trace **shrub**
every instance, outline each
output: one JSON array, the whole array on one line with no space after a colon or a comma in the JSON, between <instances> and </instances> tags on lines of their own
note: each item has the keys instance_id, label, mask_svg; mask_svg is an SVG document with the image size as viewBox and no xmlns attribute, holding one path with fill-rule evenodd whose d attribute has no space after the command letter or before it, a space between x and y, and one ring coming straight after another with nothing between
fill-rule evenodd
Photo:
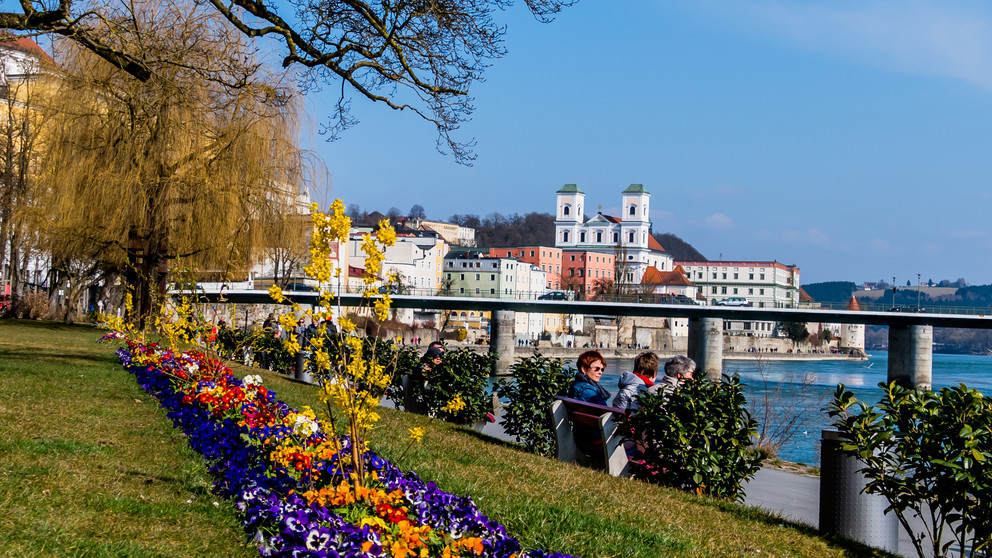
<instances>
[{"instance_id":1,"label":"shrub","mask_svg":"<svg viewBox=\"0 0 992 558\"><path fill-rule=\"evenodd\" d=\"M482 420L491 408L488 387L488 378L498 356L494 353L478 354L468 348L446 351L441 364L433 370L423 394L423 403L432 414L444 420L458 424L471 424ZM462 409L454 413L448 413L440 410L453 400L458 395L467 405Z\"/></svg>"},{"instance_id":2,"label":"shrub","mask_svg":"<svg viewBox=\"0 0 992 558\"><path fill-rule=\"evenodd\" d=\"M977 391L963 385L934 392L910 390L894 383L879 385L885 393L876 408L859 401L842 385L838 386L827 412L836 419L833 426L849 441L840 445L840 451L861 461L865 466L860 470L868 480L865 492L883 495L910 537L919 556L948 556L952 544L961 548L961 556L985 556L992 545L992 402ZM923 519L926 529L922 532L912 530L907 519L914 515ZM953 540L942 543L943 533L953 533ZM931 548L924 549L924 541L929 535ZM970 535L970 554L965 552Z\"/></svg>"},{"instance_id":3,"label":"shrub","mask_svg":"<svg viewBox=\"0 0 992 558\"><path fill-rule=\"evenodd\" d=\"M456 337L457 341L464 341L468 338L468 334L467 330L463 328L460 328L456 330Z\"/></svg>"},{"instance_id":4,"label":"shrub","mask_svg":"<svg viewBox=\"0 0 992 558\"><path fill-rule=\"evenodd\" d=\"M723 498L743 499L742 481L753 477L760 466L760 455L749 446L757 425L748 411L739 377L724 375L722 383L715 383L706 378L691 380L681 388L668 394L645 393L638 396L639 410L631 415L618 417L618 422L643 449L643 459L634 463L633 474L637 478L691 492Z\"/></svg>"},{"instance_id":5,"label":"shrub","mask_svg":"<svg viewBox=\"0 0 992 558\"><path fill-rule=\"evenodd\" d=\"M500 398L509 400L502 416L502 423L506 433L516 437L530 451L547 457L555 453L555 434L550 427L547 415L553 396L566 394L575 372L574 368L564 367L561 359L544 357L538 354L531 358L522 358L512 367L513 377L510 381L500 380L496 387L496 391Z\"/></svg>"}]
</instances>

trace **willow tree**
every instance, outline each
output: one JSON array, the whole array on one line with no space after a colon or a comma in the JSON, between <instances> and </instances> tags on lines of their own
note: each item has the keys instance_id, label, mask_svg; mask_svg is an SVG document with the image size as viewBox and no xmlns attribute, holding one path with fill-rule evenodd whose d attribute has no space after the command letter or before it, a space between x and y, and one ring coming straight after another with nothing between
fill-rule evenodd
<instances>
[{"instance_id":1,"label":"willow tree","mask_svg":"<svg viewBox=\"0 0 992 558\"><path fill-rule=\"evenodd\" d=\"M296 143L297 115L293 97L278 75L267 73L248 44L214 14L188 1L131 4L114 37L105 38L117 48L140 54L145 60L156 60L149 80L140 81L77 45L68 44L60 63L65 73L56 100L48 107L53 127L44 153L41 196L35 217L55 261L97 261L123 272L135 295L139 317L153 308L153 292L163 290L171 269L178 265L214 270L227 277L242 273L260 258L268 238L278 236L292 217L299 189L308 179L306 159Z\"/></svg>"},{"instance_id":2,"label":"willow tree","mask_svg":"<svg viewBox=\"0 0 992 558\"><path fill-rule=\"evenodd\" d=\"M306 69L303 79L308 86L327 84L341 89L329 129L334 132L353 123L347 112L349 92L397 110L411 110L437 127L439 150L450 150L461 163L473 159L469 144L454 140L452 134L474 109L468 93L472 84L480 80L491 61L504 56L506 27L498 21L497 13L511 5L513 0L416 0L346 1L298 0L291 2L271 2L267 0L206 0L206 5L242 37L269 38L271 44L282 45L283 66L294 65ZM122 0L23 0L0 13L0 27L23 31L53 33L69 38L141 80L152 80L161 59L132 44L117 42L114 36L129 22L119 16L129 2ZM578 0L523 0L538 20L549 21L552 16Z\"/></svg>"}]
</instances>

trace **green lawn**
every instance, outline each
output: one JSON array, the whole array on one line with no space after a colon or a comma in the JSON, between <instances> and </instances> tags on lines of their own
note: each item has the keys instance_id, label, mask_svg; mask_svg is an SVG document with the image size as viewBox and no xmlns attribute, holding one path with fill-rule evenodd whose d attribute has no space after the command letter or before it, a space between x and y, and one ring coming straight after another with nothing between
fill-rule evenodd
<instances>
[{"instance_id":1,"label":"green lawn","mask_svg":"<svg viewBox=\"0 0 992 558\"><path fill-rule=\"evenodd\" d=\"M101 332L85 327L36 322L0 321L0 556L258 556L254 548L245 544L233 506L212 496L204 464L185 444L154 400L144 393L115 360L113 346L95 344ZM820 537L814 531L735 504L709 500L541 458L452 425L433 422L423 443L413 448L400 464L450 492L469 494L486 514L505 525L524 545L588 557L805 556L873 556L866 548ZM397 459L406 445L408 428L428 423L424 417L383 409L383 417L372 437L372 448L388 459ZM291 405L317 404L313 388L263 370L266 384ZM249 369L235 366L236 374L247 373Z\"/></svg>"}]
</instances>

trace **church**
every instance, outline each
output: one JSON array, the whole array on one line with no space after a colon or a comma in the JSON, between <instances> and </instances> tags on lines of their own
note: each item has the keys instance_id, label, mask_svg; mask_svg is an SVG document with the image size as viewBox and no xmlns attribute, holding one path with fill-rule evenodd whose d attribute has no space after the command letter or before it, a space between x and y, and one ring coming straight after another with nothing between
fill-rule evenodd
<instances>
[{"instance_id":1,"label":"church","mask_svg":"<svg viewBox=\"0 0 992 558\"><path fill-rule=\"evenodd\" d=\"M615 279L628 284L639 284L648 268L654 267L660 271L673 271L673 259L651 234L650 207L650 193L640 184L632 184L621 193L620 217L605 215L601 211L587 220L584 215L585 194L574 184L567 184L557 191L555 246L565 251L587 251L614 254L618 260L615 267L625 275Z\"/></svg>"}]
</instances>

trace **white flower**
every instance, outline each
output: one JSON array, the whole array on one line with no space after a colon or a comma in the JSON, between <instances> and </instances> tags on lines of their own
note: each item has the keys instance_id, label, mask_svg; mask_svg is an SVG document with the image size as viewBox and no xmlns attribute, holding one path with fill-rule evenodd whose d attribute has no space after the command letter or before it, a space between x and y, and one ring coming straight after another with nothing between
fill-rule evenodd
<instances>
[{"instance_id":1,"label":"white flower","mask_svg":"<svg viewBox=\"0 0 992 558\"><path fill-rule=\"evenodd\" d=\"M293 433L302 437L307 437L317 432L318 430L318 424L314 421L303 415L297 415L293 427Z\"/></svg>"},{"instance_id":2,"label":"white flower","mask_svg":"<svg viewBox=\"0 0 992 558\"><path fill-rule=\"evenodd\" d=\"M244 377L243 382L245 386L256 386L261 385L263 381L260 375L249 375Z\"/></svg>"}]
</instances>

